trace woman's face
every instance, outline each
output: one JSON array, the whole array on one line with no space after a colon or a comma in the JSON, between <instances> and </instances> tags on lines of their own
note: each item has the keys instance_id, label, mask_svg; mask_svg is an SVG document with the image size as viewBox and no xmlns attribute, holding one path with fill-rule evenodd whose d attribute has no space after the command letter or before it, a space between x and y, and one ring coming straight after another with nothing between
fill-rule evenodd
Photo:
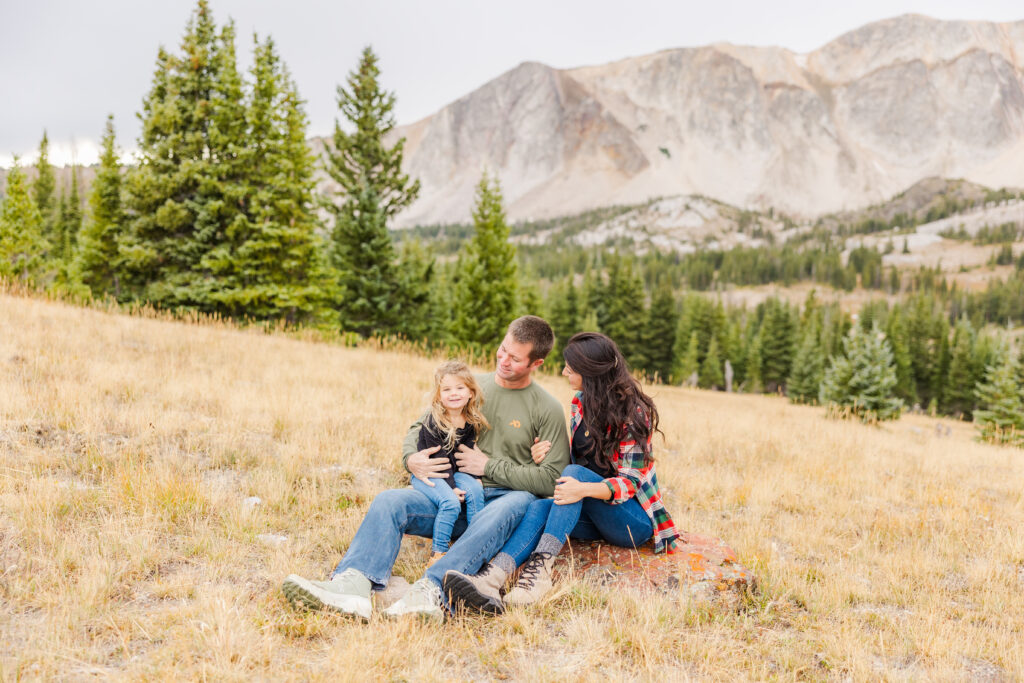
<instances>
[{"instance_id":1,"label":"woman's face","mask_svg":"<svg viewBox=\"0 0 1024 683\"><path fill-rule=\"evenodd\" d=\"M582 391L582 376L577 373L567 364L566 364L561 374L566 377L569 385L574 391Z\"/></svg>"}]
</instances>

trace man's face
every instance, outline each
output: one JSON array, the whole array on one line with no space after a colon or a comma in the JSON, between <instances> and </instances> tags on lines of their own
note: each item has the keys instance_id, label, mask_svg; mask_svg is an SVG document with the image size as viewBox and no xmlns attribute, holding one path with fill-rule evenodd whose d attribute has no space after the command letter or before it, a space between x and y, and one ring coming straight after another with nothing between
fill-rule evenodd
<instances>
[{"instance_id":1,"label":"man's face","mask_svg":"<svg viewBox=\"0 0 1024 683\"><path fill-rule=\"evenodd\" d=\"M533 368L541 366L542 359L531 362L529 354L532 350L532 344L517 342L510 334L506 334L497 351L497 362L496 373L498 377L505 381L515 383L525 378Z\"/></svg>"}]
</instances>

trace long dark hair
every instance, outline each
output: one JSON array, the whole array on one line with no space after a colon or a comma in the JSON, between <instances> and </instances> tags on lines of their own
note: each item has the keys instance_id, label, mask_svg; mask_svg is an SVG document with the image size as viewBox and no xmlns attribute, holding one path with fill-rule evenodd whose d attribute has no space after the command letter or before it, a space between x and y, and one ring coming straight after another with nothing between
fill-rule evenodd
<instances>
[{"instance_id":1,"label":"long dark hair","mask_svg":"<svg viewBox=\"0 0 1024 683\"><path fill-rule=\"evenodd\" d=\"M649 441L659 424L658 412L651 398L643 393L639 383L632 376L620 350L613 340L604 334L583 331L571 337L564 348L563 357L568 366L582 378L582 395L583 423L592 436L592 458L597 469L611 469L615 452L620 441L631 435L644 452L645 462L654 461Z\"/></svg>"}]
</instances>

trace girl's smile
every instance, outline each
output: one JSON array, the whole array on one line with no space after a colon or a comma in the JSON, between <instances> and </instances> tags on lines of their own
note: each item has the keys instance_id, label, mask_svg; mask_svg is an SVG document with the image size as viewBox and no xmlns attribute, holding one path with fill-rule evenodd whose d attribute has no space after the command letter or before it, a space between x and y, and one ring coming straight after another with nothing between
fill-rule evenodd
<instances>
[{"instance_id":1,"label":"girl's smile","mask_svg":"<svg viewBox=\"0 0 1024 683\"><path fill-rule=\"evenodd\" d=\"M441 402L445 409L451 412L460 412L466 405L472 397L472 392L466 384L459 378L451 375L446 375L441 381L439 390Z\"/></svg>"}]
</instances>

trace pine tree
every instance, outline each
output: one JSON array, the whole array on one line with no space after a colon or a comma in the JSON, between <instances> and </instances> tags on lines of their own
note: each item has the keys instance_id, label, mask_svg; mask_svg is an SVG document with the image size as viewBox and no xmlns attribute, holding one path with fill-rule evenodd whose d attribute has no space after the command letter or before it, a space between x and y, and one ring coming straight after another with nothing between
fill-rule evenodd
<instances>
[{"instance_id":1,"label":"pine tree","mask_svg":"<svg viewBox=\"0 0 1024 683\"><path fill-rule=\"evenodd\" d=\"M792 402L813 404L817 402L824 373L825 358L822 352L816 323L811 322L806 328L794 360L791 374L787 382L787 394Z\"/></svg>"},{"instance_id":2,"label":"pine tree","mask_svg":"<svg viewBox=\"0 0 1024 683\"><path fill-rule=\"evenodd\" d=\"M699 377L699 384L702 388L717 389L723 389L725 385L722 362L719 356L718 347L718 342L716 338L712 338L704 358L700 366Z\"/></svg>"},{"instance_id":3,"label":"pine tree","mask_svg":"<svg viewBox=\"0 0 1024 683\"><path fill-rule=\"evenodd\" d=\"M117 152L113 116L109 114L103 136L99 170L90 190L90 216L81 233L75 267L77 279L89 288L93 296L108 294L119 297L120 285L117 267L118 249L118 237L124 222L121 193L122 181L119 158Z\"/></svg>"},{"instance_id":4,"label":"pine tree","mask_svg":"<svg viewBox=\"0 0 1024 683\"><path fill-rule=\"evenodd\" d=\"M699 382L699 377L700 364L698 359L699 345L699 339L696 331L692 332L685 352L681 359L678 372L683 383L690 383L693 379L697 374Z\"/></svg>"},{"instance_id":5,"label":"pine tree","mask_svg":"<svg viewBox=\"0 0 1024 683\"><path fill-rule=\"evenodd\" d=\"M473 237L466 246L456 285L452 329L452 334L457 341L482 347L492 347L500 342L517 309L517 284L515 247L508 241L509 231L506 221L500 184L485 173L477 186L473 219L475 231Z\"/></svg>"},{"instance_id":6,"label":"pine tree","mask_svg":"<svg viewBox=\"0 0 1024 683\"><path fill-rule=\"evenodd\" d=\"M909 350L905 323L901 306L896 305L890 315L886 325L886 335L892 349L897 378L897 384L894 391L897 397L901 398L906 405L914 405L917 401L916 385L914 381L913 368Z\"/></svg>"},{"instance_id":7,"label":"pine tree","mask_svg":"<svg viewBox=\"0 0 1024 683\"><path fill-rule=\"evenodd\" d=\"M77 239L82 227L83 215L81 203L79 176L77 166L72 166L70 188L66 199L62 196L59 215L53 235L53 257L59 263L59 267L64 273L63 279L67 279L67 271L76 249Z\"/></svg>"},{"instance_id":8,"label":"pine tree","mask_svg":"<svg viewBox=\"0 0 1024 683\"><path fill-rule=\"evenodd\" d=\"M54 169L49 160L49 143L47 133L45 129L39 147L39 157L36 165L37 175L32 187L32 195L41 216L41 231L43 237L52 243L54 236L53 232L57 215L55 201L56 179Z\"/></svg>"},{"instance_id":9,"label":"pine tree","mask_svg":"<svg viewBox=\"0 0 1024 683\"><path fill-rule=\"evenodd\" d=\"M567 340L580 328L579 296L571 277L551 287L546 308L547 318L555 333L555 345L549 357L554 359L551 365L561 365L561 353Z\"/></svg>"},{"instance_id":10,"label":"pine tree","mask_svg":"<svg viewBox=\"0 0 1024 683\"><path fill-rule=\"evenodd\" d=\"M643 365L644 357L643 325L646 317L643 284L633 266L632 260L616 257L609 263L608 284L606 292L607 310L607 323L603 328L608 336L615 340L631 368L637 368Z\"/></svg>"},{"instance_id":11,"label":"pine tree","mask_svg":"<svg viewBox=\"0 0 1024 683\"><path fill-rule=\"evenodd\" d=\"M355 127L350 134L336 120L332 146L327 151L324 164L328 175L340 186L339 203L331 202L325 206L334 216L332 258L341 289L337 306L342 329L365 335L398 333L412 292L402 291L396 267L395 249L387 230L387 221L417 198L420 185L401 172L404 138L388 147L383 140L395 127L393 111L396 96L381 90L376 56L370 47L365 47L357 70L350 73L347 80L348 88L337 87L338 106L344 119ZM417 288L425 287L425 283L416 283Z\"/></svg>"},{"instance_id":12,"label":"pine tree","mask_svg":"<svg viewBox=\"0 0 1024 683\"><path fill-rule=\"evenodd\" d=\"M865 422L872 422L899 418L903 405L902 401L894 396L896 376L891 349L881 332L875 326L869 334L855 328L844 341L844 355L834 357L823 378L819 398L822 403L828 405L831 414L855 416Z\"/></svg>"},{"instance_id":13,"label":"pine tree","mask_svg":"<svg viewBox=\"0 0 1024 683\"><path fill-rule=\"evenodd\" d=\"M762 380L767 391L773 392L783 387L790 373L795 349L795 324L788 305L774 299L769 300L761 333Z\"/></svg>"},{"instance_id":14,"label":"pine tree","mask_svg":"<svg viewBox=\"0 0 1024 683\"><path fill-rule=\"evenodd\" d=\"M947 381L944 382L944 401L940 404L942 412L956 416L962 419L970 419L975 400L975 383L972 369L974 346L974 332L966 317L957 322L954 333Z\"/></svg>"},{"instance_id":15,"label":"pine tree","mask_svg":"<svg viewBox=\"0 0 1024 683\"><path fill-rule=\"evenodd\" d=\"M223 285L204 258L223 241L237 221L244 221L236 183L240 176L239 150L244 146L244 124L237 121L243 108L234 57L234 29L229 25L218 35L207 0L199 0L185 31L180 56L159 50L152 86L143 103L138 165L125 178L125 202L128 227L119 244L123 296L145 300L162 307L185 307L212 313L226 312L218 297Z\"/></svg>"},{"instance_id":16,"label":"pine tree","mask_svg":"<svg viewBox=\"0 0 1024 683\"><path fill-rule=\"evenodd\" d=\"M977 389L978 404L984 409L974 411L974 420L980 433L980 438L990 443L1010 445L1024 448L1024 403L1019 379L1020 367L1011 352L1007 351L986 369L985 380Z\"/></svg>"},{"instance_id":17,"label":"pine tree","mask_svg":"<svg viewBox=\"0 0 1024 683\"><path fill-rule=\"evenodd\" d=\"M329 282L323 247L315 231L313 157L305 142L306 119L300 97L270 39L261 42L255 39L252 90L244 103L225 103L217 108L218 116L211 134L218 148L226 151L226 160L218 168L226 202L241 209L232 212L223 239L204 255L201 263L215 285L207 298L217 311L235 318L246 317L258 320L282 320L292 324L313 320L325 307ZM241 82L234 68L233 42L230 25L224 31L219 76L224 85L218 90L225 96L241 92Z\"/></svg>"},{"instance_id":18,"label":"pine tree","mask_svg":"<svg viewBox=\"0 0 1024 683\"><path fill-rule=\"evenodd\" d=\"M745 380L745 391L752 393L762 393L764 389L762 370L761 341L760 335L756 334L752 338L748 346Z\"/></svg>"},{"instance_id":19,"label":"pine tree","mask_svg":"<svg viewBox=\"0 0 1024 683\"><path fill-rule=\"evenodd\" d=\"M50 247L42 234L42 219L37 205L31 196L25 175L16 159L7 177L6 195L0 207L0 277L16 279L31 285L41 284L45 274L45 255Z\"/></svg>"},{"instance_id":20,"label":"pine tree","mask_svg":"<svg viewBox=\"0 0 1024 683\"><path fill-rule=\"evenodd\" d=\"M674 360L674 352L678 322L675 299L668 285L662 285L654 294L647 315L647 319L642 329L643 369L650 377L657 377L664 383L671 382Z\"/></svg>"}]
</instances>

